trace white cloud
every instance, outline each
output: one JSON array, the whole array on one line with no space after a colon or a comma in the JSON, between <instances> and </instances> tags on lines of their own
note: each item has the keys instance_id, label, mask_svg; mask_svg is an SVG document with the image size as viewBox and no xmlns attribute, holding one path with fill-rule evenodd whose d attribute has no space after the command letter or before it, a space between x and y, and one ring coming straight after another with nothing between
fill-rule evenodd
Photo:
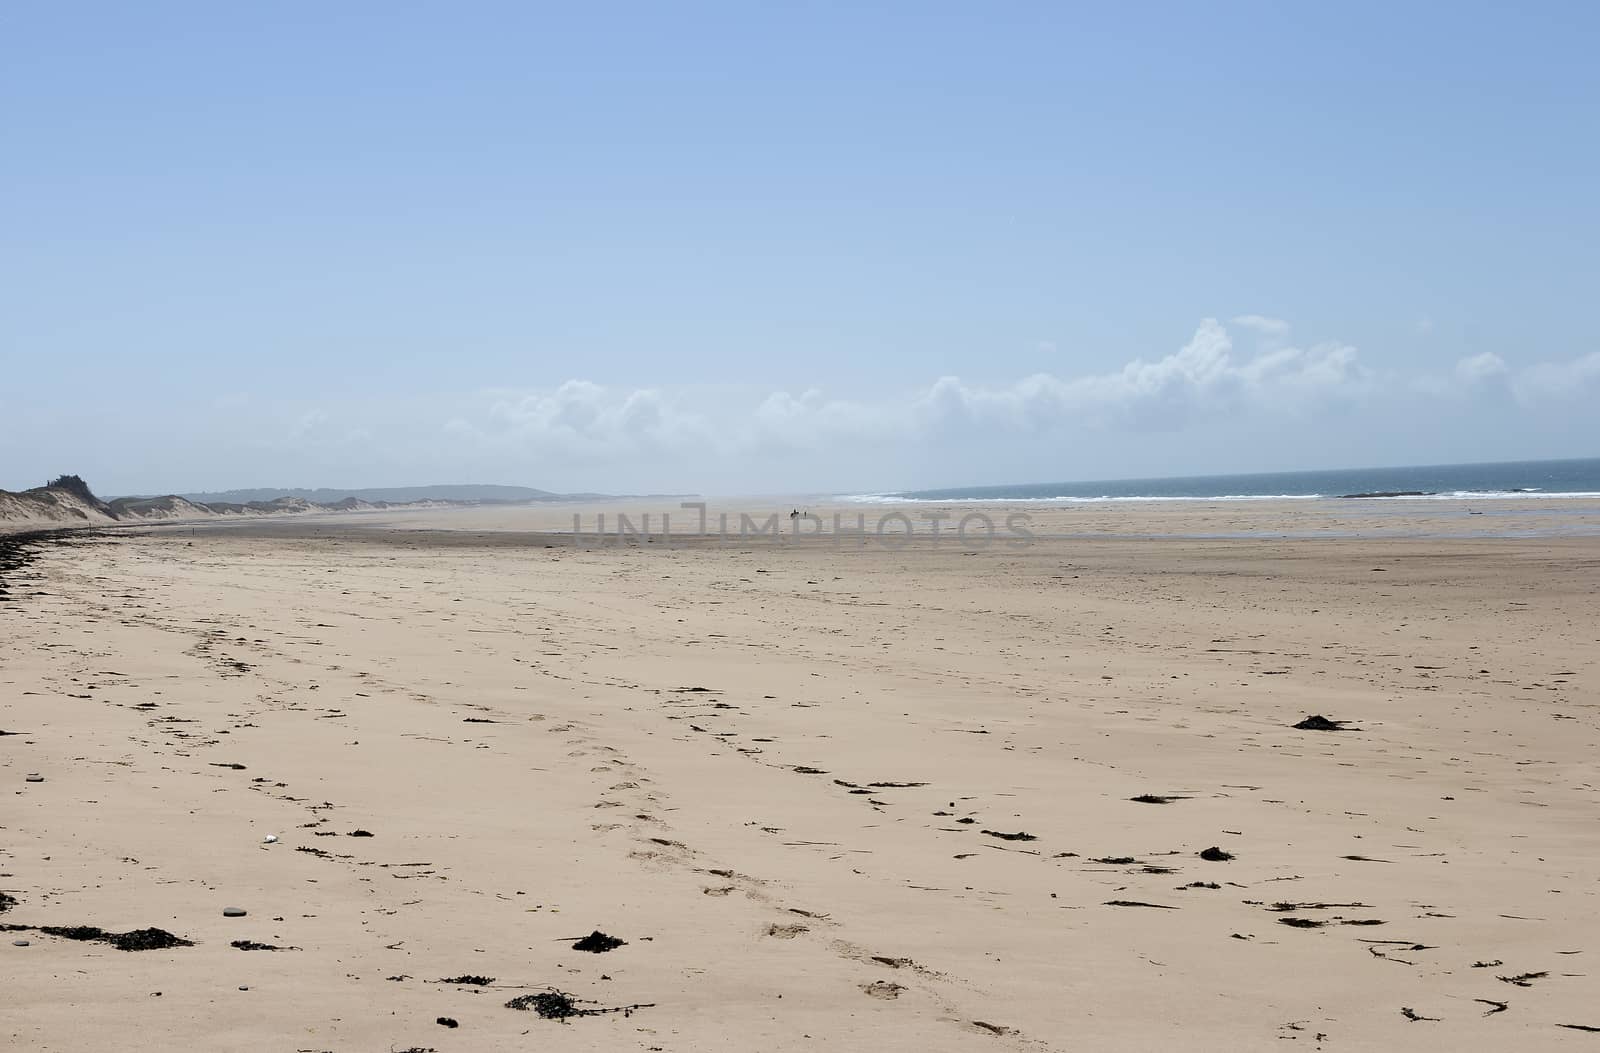
<instances>
[{"instance_id":1,"label":"white cloud","mask_svg":"<svg viewBox=\"0 0 1600 1053\"><path fill-rule=\"evenodd\" d=\"M1456 363L1456 376L1468 384L1476 384L1506 374L1510 369L1500 356L1492 352L1484 352L1477 355L1462 359Z\"/></svg>"},{"instance_id":2,"label":"white cloud","mask_svg":"<svg viewBox=\"0 0 1600 1053\"><path fill-rule=\"evenodd\" d=\"M800 474L818 480L913 469L1017 474L1064 472L1062 457L1077 457L1089 472L1124 449L1177 471L1191 453L1199 471L1264 441L1281 457L1324 456L1320 428L1352 426L1364 434L1416 420L1419 413L1494 399L1519 416L1499 418L1499 429L1560 427L1560 415L1533 411L1600 387L1600 354L1517 367L1492 351L1473 355L1440 372L1378 370L1364 364L1355 348L1335 341L1301 346L1288 342L1288 323L1249 314L1230 323L1205 318L1183 345L1160 357L1135 359L1117 368L1087 373L1041 372L998 383L945 376L877 397L838 397L819 388L779 390L749 386L611 387L576 378L551 388L484 391L416 399L299 406L282 414L289 445L308 454L355 460L361 449L408 472L423 463L438 471L484 478L535 472L542 483L570 488L696 486L713 477L733 486L782 488Z\"/></svg>"},{"instance_id":3,"label":"white cloud","mask_svg":"<svg viewBox=\"0 0 1600 1053\"><path fill-rule=\"evenodd\" d=\"M1234 317L1231 323L1240 327L1252 330L1266 337L1273 338L1283 338L1287 336L1290 328L1289 323L1281 319L1255 314L1247 314Z\"/></svg>"},{"instance_id":4,"label":"white cloud","mask_svg":"<svg viewBox=\"0 0 1600 1053\"><path fill-rule=\"evenodd\" d=\"M1423 377L1419 386L1429 394L1461 396L1496 392L1509 395L1521 407L1532 410L1592 397L1600 386L1600 351L1566 360L1544 361L1520 367L1513 366L1495 352L1483 352L1458 360L1450 377Z\"/></svg>"},{"instance_id":5,"label":"white cloud","mask_svg":"<svg viewBox=\"0 0 1600 1053\"><path fill-rule=\"evenodd\" d=\"M1510 387L1519 401L1526 405L1549 402L1573 400L1588 397L1590 386L1600 382L1600 352L1594 352L1569 361L1539 363L1513 374Z\"/></svg>"},{"instance_id":6,"label":"white cloud","mask_svg":"<svg viewBox=\"0 0 1600 1053\"><path fill-rule=\"evenodd\" d=\"M1214 319L1205 319L1185 347L1157 361L1134 360L1116 372L1067 378L1038 373L1005 387L971 387L954 377L941 377L918 401L920 419L934 421L971 421L1005 425L1026 430L1051 430L1065 426L1113 424L1119 420L1157 426L1176 424L1196 414L1224 410L1244 404L1264 409L1320 395L1348 392L1364 385L1365 375L1356 360L1355 349L1331 343L1307 349L1279 348L1244 359L1236 358L1229 331Z\"/></svg>"},{"instance_id":7,"label":"white cloud","mask_svg":"<svg viewBox=\"0 0 1600 1053\"><path fill-rule=\"evenodd\" d=\"M720 393L608 388L577 379L545 391L490 393L489 405L460 414L443 426L449 436L488 446L516 446L583 457L604 457L664 448L735 454L740 450L786 448L806 451L849 442L876 443L926 440L980 426L1014 434L1041 434L1124 425L1147 430L1170 430L1204 414L1287 409L1324 397L1348 398L1364 390L1369 379L1351 346L1331 343L1306 348L1278 347L1240 357L1226 326L1206 318L1183 348L1156 360L1137 359L1112 372L1068 377L1040 372L1003 385L972 385L955 376L940 377L926 387L871 401L828 398L821 390Z\"/></svg>"},{"instance_id":8,"label":"white cloud","mask_svg":"<svg viewBox=\"0 0 1600 1053\"><path fill-rule=\"evenodd\" d=\"M475 422L470 411L445 423L445 433L488 446L523 445L580 457L607 457L666 447L679 447L703 440L710 431L710 422L698 414L686 411L655 389L617 390L581 380L571 380L550 391L488 393L492 401Z\"/></svg>"}]
</instances>

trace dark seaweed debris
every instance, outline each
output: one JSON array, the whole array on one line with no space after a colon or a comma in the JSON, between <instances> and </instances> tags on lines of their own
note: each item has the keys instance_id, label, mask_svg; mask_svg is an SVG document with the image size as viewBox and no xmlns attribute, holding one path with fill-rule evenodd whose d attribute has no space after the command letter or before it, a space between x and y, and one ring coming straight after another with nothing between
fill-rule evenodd
<instances>
[{"instance_id":1,"label":"dark seaweed debris","mask_svg":"<svg viewBox=\"0 0 1600 1053\"><path fill-rule=\"evenodd\" d=\"M1270 904L1267 909L1280 913L1306 909L1359 908L1364 908L1369 905L1359 902L1332 903L1318 902L1289 902L1285 901Z\"/></svg>"},{"instance_id":2,"label":"dark seaweed debris","mask_svg":"<svg viewBox=\"0 0 1600 1053\"><path fill-rule=\"evenodd\" d=\"M605 953L626 945L626 941L608 935L598 930L572 944L572 950L594 953Z\"/></svg>"},{"instance_id":3,"label":"dark seaweed debris","mask_svg":"<svg viewBox=\"0 0 1600 1053\"><path fill-rule=\"evenodd\" d=\"M1531 981L1548 977L1549 973L1545 971L1529 972L1513 976L1498 976L1497 979L1521 987L1532 987Z\"/></svg>"},{"instance_id":4,"label":"dark seaweed debris","mask_svg":"<svg viewBox=\"0 0 1600 1053\"><path fill-rule=\"evenodd\" d=\"M441 1016L436 1019L436 1023L447 1028L453 1029L459 1027L459 1022L453 1018Z\"/></svg>"},{"instance_id":5,"label":"dark seaweed debris","mask_svg":"<svg viewBox=\"0 0 1600 1053\"><path fill-rule=\"evenodd\" d=\"M980 831L989 836L1008 841L1021 841L1025 842L1037 840L1037 836L1022 832L1010 833L988 830Z\"/></svg>"},{"instance_id":6,"label":"dark seaweed debris","mask_svg":"<svg viewBox=\"0 0 1600 1053\"><path fill-rule=\"evenodd\" d=\"M1142 794L1129 799L1131 802L1161 805L1172 803L1174 801L1188 799L1182 796L1170 796L1147 794Z\"/></svg>"},{"instance_id":7,"label":"dark seaweed debris","mask_svg":"<svg viewBox=\"0 0 1600 1053\"><path fill-rule=\"evenodd\" d=\"M1293 728L1299 730L1336 732L1352 730L1345 726L1349 721L1326 718L1318 714L1309 716L1303 720L1293 725Z\"/></svg>"},{"instance_id":8,"label":"dark seaweed debris","mask_svg":"<svg viewBox=\"0 0 1600 1053\"><path fill-rule=\"evenodd\" d=\"M8 590L25 578L13 576L11 572L22 571L38 556L43 545L50 544L70 544L85 540L101 539L106 536L101 532L65 529L55 529L0 536L0 599L14 598Z\"/></svg>"},{"instance_id":9,"label":"dark seaweed debris","mask_svg":"<svg viewBox=\"0 0 1600 1053\"><path fill-rule=\"evenodd\" d=\"M487 976L467 974L451 978L441 978L438 982L442 983L481 986L486 986L492 984L495 978Z\"/></svg>"},{"instance_id":10,"label":"dark seaweed debris","mask_svg":"<svg viewBox=\"0 0 1600 1053\"><path fill-rule=\"evenodd\" d=\"M1140 901L1122 900L1105 901L1105 905L1121 907L1138 907L1162 909L1179 909L1171 906Z\"/></svg>"},{"instance_id":11,"label":"dark seaweed debris","mask_svg":"<svg viewBox=\"0 0 1600 1053\"><path fill-rule=\"evenodd\" d=\"M1320 928L1327 923L1321 920L1293 917L1286 917L1278 919L1279 923L1287 926L1299 928Z\"/></svg>"},{"instance_id":12,"label":"dark seaweed debris","mask_svg":"<svg viewBox=\"0 0 1600 1053\"><path fill-rule=\"evenodd\" d=\"M1199 853L1199 857L1207 861L1229 861L1235 858L1233 854L1225 851L1215 846L1213 846Z\"/></svg>"},{"instance_id":13,"label":"dark seaweed debris","mask_svg":"<svg viewBox=\"0 0 1600 1053\"><path fill-rule=\"evenodd\" d=\"M295 947L284 947L248 940L236 940L231 942L230 946L243 951L268 951L299 950Z\"/></svg>"},{"instance_id":14,"label":"dark seaweed debris","mask_svg":"<svg viewBox=\"0 0 1600 1053\"><path fill-rule=\"evenodd\" d=\"M4 892L0 892L0 913L4 913L19 902L12 896Z\"/></svg>"},{"instance_id":15,"label":"dark seaweed debris","mask_svg":"<svg viewBox=\"0 0 1600 1053\"><path fill-rule=\"evenodd\" d=\"M33 931L65 939L87 942L103 942L125 951L141 951L193 946L193 942L161 929L152 927L120 933L112 932L93 926L40 926L9 924L0 926L0 931Z\"/></svg>"},{"instance_id":16,"label":"dark seaweed debris","mask_svg":"<svg viewBox=\"0 0 1600 1053\"><path fill-rule=\"evenodd\" d=\"M639 1004L611 1007L602 1007L551 987L547 991L516 997L505 1003L507 1008L523 1011L535 1011L541 1018L561 1020L572 1017L595 1016L613 1013L621 1013L626 1017L637 1009L654 1007L654 1003Z\"/></svg>"},{"instance_id":17,"label":"dark seaweed debris","mask_svg":"<svg viewBox=\"0 0 1600 1053\"><path fill-rule=\"evenodd\" d=\"M537 1012L540 1017L547 1019L561 1019L571 1016L583 1015L585 1011L580 1009L571 996L553 989L547 992L518 996L508 1001L506 1007L514 1010L525 1011L531 1010Z\"/></svg>"},{"instance_id":18,"label":"dark seaweed debris","mask_svg":"<svg viewBox=\"0 0 1600 1053\"><path fill-rule=\"evenodd\" d=\"M86 926L64 927L45 926L40 928L40 932L75 940L106 942L123 951L137 951L166 949L174 947L193 946L192 941L177 936L163 929L151 927L120 933L107 932L96 927Z\"/></svg>"}]
</instances>

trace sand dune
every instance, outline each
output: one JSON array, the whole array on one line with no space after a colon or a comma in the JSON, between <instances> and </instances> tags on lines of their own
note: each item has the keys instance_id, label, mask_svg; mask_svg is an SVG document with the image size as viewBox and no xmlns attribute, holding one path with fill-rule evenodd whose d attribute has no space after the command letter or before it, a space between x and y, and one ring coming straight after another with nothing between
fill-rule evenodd
<instances>
[{"instance_id":1,"label":"sand dune","mask_svg":"<svg viewBox=\"0 0 1600 1053\"><path fill-rule=\"evenodd\" d=\"M349 528L324 519L69 538L9 558L0 651L0 778L12 789L0 855L8 984L0 1030L16 1048L45 1049L786 1049L998 1050L1589 1049L1600 1026L1589 960L1600 953L1596 606L1600 543L1592 539L1041 541L1022 550L800 546L577 547L528 532ZM133 951L41 931L44 926L164 931L193 945ZM625 942L598 953L573 947L596 932ZM1345 730L1297 729L1314 714Z\"/></svg>"},{"instance_id":2,"label":"sand dune","mask_svg":"<svg viewBox=\"0 0 1600 1053\"><path fill-rule=\"evenodd\" d=\"M16 493L0 490L0 534L65 528L123 526L154 522L201 522L223 519L398 509L419 510L469 506L474 503L424 499L401 503L367 501L353 495L326 504L291 495L260 501L236 502L201 502L174 495L155 497L124 497L105 501L95 496L86 483L78 476L64 476L45 486Z\"/></svg>"}]
</instances>

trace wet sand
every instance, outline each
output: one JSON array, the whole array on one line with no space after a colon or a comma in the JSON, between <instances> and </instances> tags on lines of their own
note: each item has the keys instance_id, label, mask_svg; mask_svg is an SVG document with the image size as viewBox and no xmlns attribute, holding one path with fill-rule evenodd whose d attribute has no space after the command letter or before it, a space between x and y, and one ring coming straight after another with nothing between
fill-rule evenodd
<instances>
[{"instance_id":1,"label":"wet sand","mask_svg":"<svg viewBox=\"0 0 1600 1053\"><path fill-rule=\"evenodd\" d=\"M8 561L0 643L0 891L6 894L0 1034L13 1047L45 1050L774 1049L998 1050L1587 1049L1596 1047L1600 899L1600 539L1439 537L1434 520L1360 510L1392 537L1194 540L1177 535L1269 530L1262 515L1207 508L1095 514L1107 533L1168 533L1158 540L1044 538L1027 547L657 544L582 548L538 532L571 523L475 512L337 517L84 535ZM68 926L167 932L192 944L133 951L71 936ZM1296 729L1310 715L1344 722L1342 731Z\"/></svg>"}]
</instances>

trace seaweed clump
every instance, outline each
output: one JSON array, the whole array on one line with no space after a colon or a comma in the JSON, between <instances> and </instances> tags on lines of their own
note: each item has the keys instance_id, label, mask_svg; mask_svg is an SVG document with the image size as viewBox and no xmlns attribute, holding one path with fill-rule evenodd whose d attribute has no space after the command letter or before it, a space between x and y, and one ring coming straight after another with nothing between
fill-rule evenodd
<instances>
[{"instance_id":1,"label":"seaweed clump","mask_svg":"<svg viewBox=\"0 0 1600 1053\"><path fill-rule=\"evenodd\" d=\"M1351 730L1346 726L1350 721L1327 718L1319 714L1314 714L1293 725L1294 729L1301 730L1334 732Z\"/></svg>"},{"instance_id":2,"label":"seaweed clump","mask_svg":"<svg viewBox=\"0 0 1600 1053\"><path fill-rule=\"evenodd\" d=\"M626 945L625 941L596 930L572 944L572 950L594 953L604 953Z\"/></svg>"},{"instance_id":3,"label":"seaweed clump","mask_svg":"<svg viewBox=\"0 0 1600 1053\"><path fill-rule=\"evenodd\" d=\"M163 929L151 927L119 933L111 932L95 926L54 926L2 925L0 931L35 931L60 938L85 942L102 942L124 951L141 951L193 946L193 942L175 935Z\"/></svg>"},{"instance_id":4,"label":"seaweed clump","mask_svg":"<svg viewBox=\"0 0 1600 1053\"><path fill-rule=\"evenodd\" d=\"M518 996L508 1001L505 1007L516 1010L536 1012L541 1018L563 1020L574 1017L595 1016L613 1013L621 1013L627 1018L633 1010L653 1007L654 1003L609 1007L599 1006L552 987L542 992Z\"/></svg>"}]
</instances>

